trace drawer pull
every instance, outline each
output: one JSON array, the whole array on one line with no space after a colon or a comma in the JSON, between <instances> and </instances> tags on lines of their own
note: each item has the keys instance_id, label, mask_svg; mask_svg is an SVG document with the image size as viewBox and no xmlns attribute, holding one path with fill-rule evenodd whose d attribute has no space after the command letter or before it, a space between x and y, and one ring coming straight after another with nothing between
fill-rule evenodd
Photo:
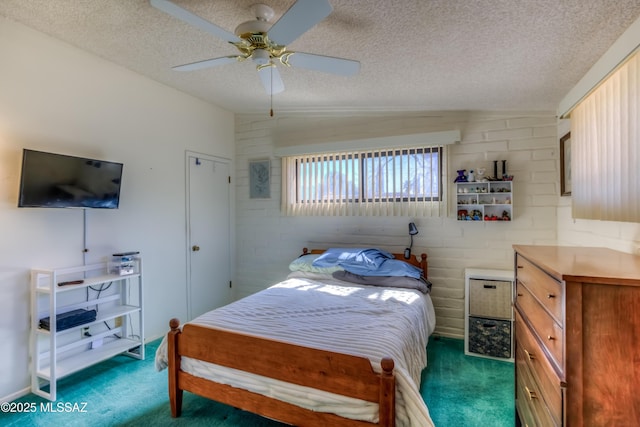
<instances>
[{"instance_id":1,"label":"drawer pull","mask_svg":"<svg viewBox=\"0 0 640 427\"><path fill-rule=\"evenodd\" d=\"M535 360L535 356L528 351L529 350L524 349L524 351L529 360Z\"/></svg>"},{"instance_id":2,"label":"drawer pull","mask_svg":"<svg viewBox=\"0 0 640 427\"><path fill-rule=\"evenodd\" d=\"M556 338L550 335L548 335L547 338L550 342L551 341L556 340Z\"/></svg>"},{"instance_id":3,"label":"drawer pull","mask_svg":"<svg viewBox=\"0 0 640 427\"><path fill-rule=\"evenodd\" d=\"M536 399L537 397L537 396L536 392L529 390L530 389L526 386L525 385L525 389L528 394L529 400Z\"/></svg>"},{"instance_id":4,"label":"drawer pull","mask_svg":"<svg viewBox=\"0 0 640 427\"><path fill-rule=\"evenodd\" d=\"M547 297L549 299L555 298L557 296L554 294L548 294Z\"/></svg>"},{"instance_id":5,"label":"drawer pull","mask_svg":"<svg viewBox=\"0 0 640 427\"><path fill-rule=\"evenodd\" d=\"M524 295L522 293L518 293L517 295L518 297L522 297Z\"/></svg>"},{"instance_id":6,"label":"drawer pull","mask_svg":"<svg viewBox=\"0 0 640 427\"><path fill-rule=\"evenodd\" d=\"M524 268L525 267L521 265L517 265L517 268L520 269Z\"/></svg>"}]
</instances>

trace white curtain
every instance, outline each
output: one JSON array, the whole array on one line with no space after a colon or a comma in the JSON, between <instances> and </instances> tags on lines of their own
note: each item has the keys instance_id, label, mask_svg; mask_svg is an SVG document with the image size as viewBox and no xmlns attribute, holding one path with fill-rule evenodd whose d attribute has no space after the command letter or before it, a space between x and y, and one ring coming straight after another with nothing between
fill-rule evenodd
<instances>
[{"instance_id":1,"label":"white curtain","mask_svg":"<svg viewBox=\"0 0 640 427\"><path fill-rule=\"evenodd\" d=\"M576 218L631 222L640 222L640 56L636 53L612 74L571 112L572 185L573 215Z\"/></svg>"},{"instance_id":2,"label":"white curtain","mask_svg":"<svg viewBox=\"0 0 640 427\"><path fill-rule=\"evenodd\" d=\"M409 216L413 217L442 216L446 214L446 164L444 158L445 147L410 148L358 151L290 156L282 158L282 212L287 215L312 216Z\"/></svg>"}]
</instances>

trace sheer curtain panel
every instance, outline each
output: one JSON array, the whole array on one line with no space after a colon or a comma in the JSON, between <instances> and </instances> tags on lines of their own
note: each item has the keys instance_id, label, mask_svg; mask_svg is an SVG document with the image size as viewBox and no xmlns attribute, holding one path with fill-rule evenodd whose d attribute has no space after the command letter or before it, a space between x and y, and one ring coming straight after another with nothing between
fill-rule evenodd
<instances>
[{"instance_id":1,"label":"sheer curtain panel","mask_svg":"<svg viewBox=\"0 0 640 427\"><path fill-rule=\"evenodd\" d=\"M572 197L574 218L630 222L640 222L640 56L636 53L615 71L571 112L572 160Z\"/></svg>"}]
</instances>

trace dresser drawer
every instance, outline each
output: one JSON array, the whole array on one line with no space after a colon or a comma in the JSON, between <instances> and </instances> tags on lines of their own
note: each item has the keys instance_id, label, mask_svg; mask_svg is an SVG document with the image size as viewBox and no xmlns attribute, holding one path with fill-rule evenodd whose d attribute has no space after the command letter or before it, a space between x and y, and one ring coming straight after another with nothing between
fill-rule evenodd
<instances>
[{"instance_id":1,"label":"dresser drawer","mask_svg":"<svg viewBox=\"0 0 640 427\"><path fill-rule=\"evenodd\" d=\"M522 423L531 427L537 426L542 427L547 427L558 426L550 415L549 409L542 398L542 394L537 384L532 376L526 361L521 358L516 358L516 406L521 417Z\"/></svg>"},{"instance_id":2,"label":"dresser drawer","mask_svg":"<svg viewBox=\"0 0 640 427\"><path fill-rule=\"evenodd\" d=\"M532 409L532 405L529 401L524 398L516 398L515 402L517 411L516 418L519 418L520 424L516 424L517 426L521 425L523 427L535 427L537 422L533 416ZM516 388L516 394L523 393L516 387ZM520 384L520 380L516 379L516 386Z\"/></svg>"},{"instance_id":3,"label":"dresser drawer","mask_svg":"<svg viewBox=\"0 0 640 427\"><path fill-rule=\"evenodd\" d=\"M512 302L511 293L512 283L508 281L469 279L469 316L512 319Z\"/></svg>"},{"instance_id":4,"label":"dresser drawer","mask_svg":"<svg viewBox=\"0 0 640 427\"><path fill-rule=\"evenodd\" d=\"M556 425L560 425L562 419L563 409L561 382L533 336L517 311L515 324L516 334L516 359L518 364L526 363L537 385L537 387L542 393L542 397Z\"/></svg>"},{"instance_id":5,"label":"dresser drawer","mask_svg":"<svg viewBox=\"0 0 640 427\"><path fill-rule=\"evenodd\" d=\"M554 363L558 373L564 372L564 337L563 330L549 314L539 303L522 283L517 282L516 287L516 306L532 327L534 332L537 336Z\"/></svg>"},{"instance_id":6,"label":"dresser drawer","mask_svg":"<svg viewBox=\"0 0 640 427\"><path fill-rule=\"evenodd\" d=\"M516 270L517 279L527 287L530 291L551 314L559 324L563 325L563 287L560 283L524 258L518 255L516 261L517 269Z\"/></svg>"}]
</instances>

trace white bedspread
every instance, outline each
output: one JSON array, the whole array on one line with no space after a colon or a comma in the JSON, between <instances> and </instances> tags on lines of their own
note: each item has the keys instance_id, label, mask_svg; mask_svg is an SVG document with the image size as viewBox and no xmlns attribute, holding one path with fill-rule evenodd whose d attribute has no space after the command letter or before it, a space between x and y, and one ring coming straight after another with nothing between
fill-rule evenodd
<instances>
[{"instance_id":1,"label":"white bedspread","mask_svg":"<svg viewBox=\"0 0 640 427\"><path fill-rule=\"evenodd\" d=\"M426 364L426 349L428 338L435 326L435 315L430 297L414 290L356 285L334 279L328 276L319 281L293 274L289 279L260 292L200 316L191 322L239 332L271 338L306 346L367 357L376 371L380 371L380 360L388 355L394 359L397 384L396 393L396 426L426 427L433 426L428 410L419 392L420 376ZM378 405L225 368L189 358L182 358L181 369L194 375L253 391L318 411L331 412L347 418L376 421ZM156 369L163 369L167 362L165 337L156 354Z\"/></svg>"}]
</instances>

